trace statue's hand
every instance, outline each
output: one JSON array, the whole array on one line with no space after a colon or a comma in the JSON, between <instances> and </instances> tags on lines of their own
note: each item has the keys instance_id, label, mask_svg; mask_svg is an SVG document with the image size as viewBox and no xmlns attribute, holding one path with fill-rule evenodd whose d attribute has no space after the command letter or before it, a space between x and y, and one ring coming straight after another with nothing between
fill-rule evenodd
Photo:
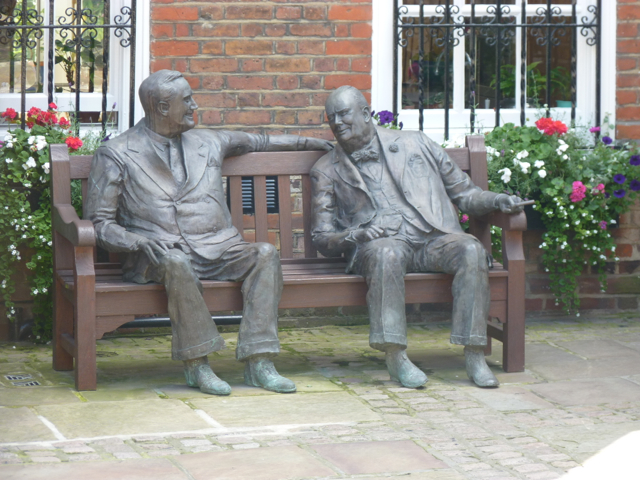
<instances>
[{"instance_id":1,"label":"statue's hand","mask_svg":"<svg viewBox=\"0 0 640 480\"><path fill-rule=\"evenodd\" d=\"M520 197L513 195L508 195L504 194L497 197L496 199L496 203L501 212L509 214L518 213L524 210L524 205L520 205L523 201Z\"/></svg>"},{"instance_id":2,"label":"statue's hand","mask_svg":"<svg viewBox=\"0 0 640 480\"><path fill-rule=\"evenodd\" d=\"M158 265L159 261L157 255L161 257L168 253L169 248L173 248L173 244L169 242L163 242L149 239L145 239L138 242L137 246L137 250L145 252L153 264Z\"/></svg>"},{"instance_id":3,"label":"statue's hand","mask_svg":"<svg viewBox=\"0 0 640 480\"><path fill-rule=\"evenodd\" d=\"M319 150L330 151L335 147L332 143L326 140L308 137L306 137L305 150Z\"/></svg>"},{"instance_id":4,"label":"statue's hand","mask_svg":"<svg viewBox=\"0 0 640 480\"><path fill-rule=\"evenodd\" d=\"M388 236L382 228L377 226L370 226L370 227L358 229L352 232L352 237L357 241L362 243L370 241L379 238Z\"/></svg>"}]
</instances>

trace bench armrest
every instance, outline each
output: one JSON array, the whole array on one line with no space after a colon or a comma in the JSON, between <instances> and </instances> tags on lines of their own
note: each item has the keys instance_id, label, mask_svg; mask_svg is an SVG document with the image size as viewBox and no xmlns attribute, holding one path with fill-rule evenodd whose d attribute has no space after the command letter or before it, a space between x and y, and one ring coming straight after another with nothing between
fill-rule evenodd
<instances>
[{"instance_id":1,"label":"bench armrest","mask_svg":"<svg viewBox=\"0 0 640 480\"><path fill-rule=\"evenodd\" d=\"M497 211L481 217L481 220L488 222L489 224L497 226L508 231L526 231L527 227L527 221L525 213L521 212L514 214L508 214Z\"/></svg>"},{"instance_id":2,"label":"bench armrest","mask_svg":"<svg viewBox=\"0 0 640 480\"><path fill-rule=\"evenodd\" d=\"M87 220L81 220L73 206L68 204L59 204L53 206L53 210L52 214L53 220L53 229L69 241L73 246L80 247L92 247L96 244L94 227L91 221Z\"/></svg>"}]
</instances>

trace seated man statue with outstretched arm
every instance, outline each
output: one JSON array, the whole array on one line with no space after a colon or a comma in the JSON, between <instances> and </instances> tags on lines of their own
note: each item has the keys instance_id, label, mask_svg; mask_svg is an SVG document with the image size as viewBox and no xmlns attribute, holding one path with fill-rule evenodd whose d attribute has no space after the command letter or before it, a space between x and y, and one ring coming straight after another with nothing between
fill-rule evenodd
<instances>
[{"instance_id":1,"label":"seated man statue with outstretched arm","mask_svg":"<svg viewBox=\"0 0 640 480\"><path fill-rule=\"evenodd\" d=\"M245 383L281 393L296 391L294 383L278 374L271 360L280 352L277 325L278 305L282 289L282 271L277 251L273 245L265 243L246 243L232 223L223 186L221 167L224 158L255 151L302 150L331 150L332 144L323 140L289 135L268 135L219 130L195 129L194 112L197 108L188 82L178 71L160 70L141 82L139 93L146 117L123 134L103 144L94 155L88 186L87 214L95 226L98 245L107 251L124 253L123 280L140 283L155 282L164 284L168 299L168 311L172 326L172 359L183 361L187 384L209 394L228 395L231 390L229 385L215 375L209 364L207 355L223 348L224 344L203 298L200 278L242 282L243 316L239 331L236 358L245 363Z\"/></svg>"},{"instance_id":2,"label":"seated man statue with outstretched arm","mask_svg":"<svg viewBox=\"0 0 640 480\"><path fill-rule=\"evenodd\" d=\"M370 108L362 94L354 87L344 86L331 93L326 102L326 114L331 128L338 142L337 148L319 159L311 171L313 220L312 237L314 244L324 256L344 256L349 260L347 272L363 275L368 285L367 300L370 319L370 346L386 353L386 362L391 378L406 387L417 388L427 383L427 376L409 360L406 353L407 341L404 275L409 272L444 272L454 275L451 343L464 345L468 377L480 387L496 387L498 381L487 365L483 352L487 343L486 326L490 302L487 253L479 240L461 230L456 208L473 215L484 215L496 209L509 213L521 211L519 197L484 191L474 185L468 176L453 162L442 148L419 131L397 131L374 126Z\"/></svg>"}]
</instances>

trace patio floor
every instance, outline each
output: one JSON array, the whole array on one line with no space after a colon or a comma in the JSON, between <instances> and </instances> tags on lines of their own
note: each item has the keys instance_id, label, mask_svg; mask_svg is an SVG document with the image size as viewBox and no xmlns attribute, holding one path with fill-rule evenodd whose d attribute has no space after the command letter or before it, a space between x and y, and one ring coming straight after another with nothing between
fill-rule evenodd
<instances>
[{"instance_id":1,"label":"patio floor","mask_svg":"<svg viewBox=\"0 0 640 480\"><path fill-rule=\"evenodd\" d=\"M68 479L84 478L131 479L370 479L458 480L465 479L638 479L640 460L640 319L528 321L525 372L505 374L500 367L501 345L496 341L489 362L502 383L500 389L477 389L465 378L463 348L449 344L447 324L409 326L409 357L430 376L425 389L408 390L389 380L382 354L368 347L368 326L281 329L282 354L275 361L279 371L297 383L297 394L281 395L242 385L242 366L233 358L237 333L224 333L229 348L209 357L215 372L233 386L230 397L212 397L185 386L180 363L171 361L169 335L111 337L98 342L98 391L75 392L70 372L56 372L51 369L50 346L0 344L0 479ZM15 386L35 379L39 386Z\"/></svg>"}]
</instances>

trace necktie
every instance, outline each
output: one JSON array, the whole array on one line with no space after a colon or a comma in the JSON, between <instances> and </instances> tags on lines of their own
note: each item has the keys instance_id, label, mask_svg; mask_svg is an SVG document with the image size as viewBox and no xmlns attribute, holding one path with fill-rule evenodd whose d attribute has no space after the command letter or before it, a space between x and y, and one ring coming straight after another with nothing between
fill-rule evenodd
<instances>
[{"instance_id":1,"label":"necktie","mask_svg":"<svg viewBox=\"0 0 640 480\"><path fill-rule=\"evenodd\" d=\"M177 140L173 140L170 142L169 153L169 163L171 171L175 180L176 184L180 186L184 184L185 180L185 173L180 150L180 145Z\"/></svg>"}]
</instances>

